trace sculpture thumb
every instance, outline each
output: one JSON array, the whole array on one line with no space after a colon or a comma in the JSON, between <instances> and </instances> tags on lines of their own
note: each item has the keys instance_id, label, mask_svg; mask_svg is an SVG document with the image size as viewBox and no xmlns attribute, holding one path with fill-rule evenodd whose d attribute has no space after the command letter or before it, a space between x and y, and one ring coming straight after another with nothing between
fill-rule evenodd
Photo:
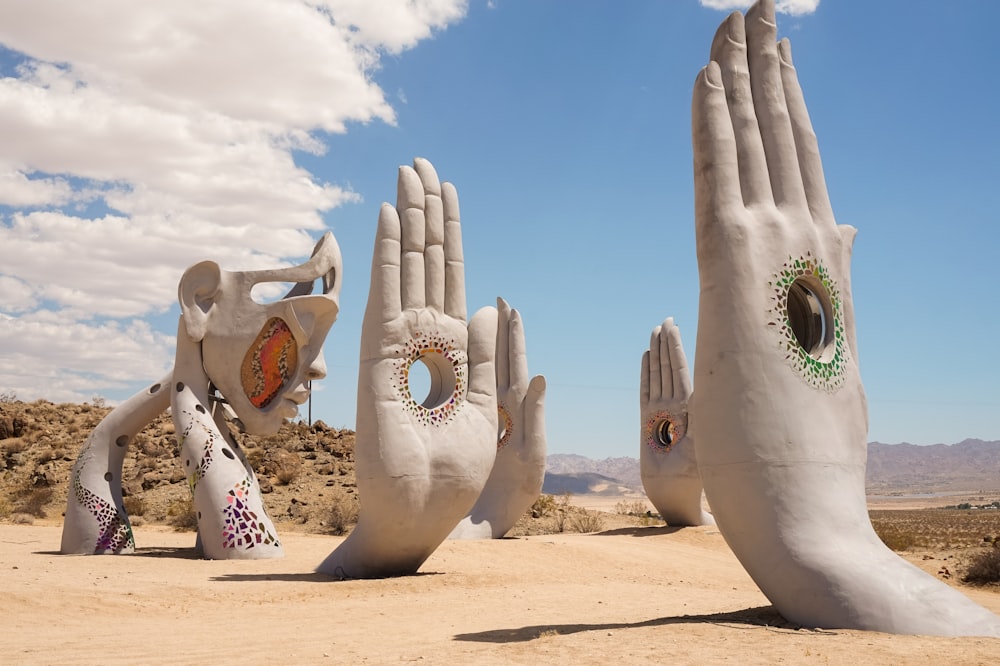
<instances>
[{"instance_id":1,"label":"sculpture thumb","mask_svg":"<svg viewBox=\"0 0 1000 666\"><path fill-rule=\"evenodd\" d=\"M544 403L546 387L546 378L542 375L537 375L531 379L525 399L524 406L524 415L526 431L535 434L537 438L541 440L541 446L544 447L545 440L544 433ZM535 445L536 441L530 444Z\"/></svg>"},{"instance_id":2,"label":"sculpture thumb","mask_svg":"<svg viewBox=\"0 0 1000 666\"><path fill-rule=\"evenodd\" d=\"M488 306L482 308L474 314L468 325L468 344L469 370L468 401L479 408L489 410L496 419L496 390L495 353L498 313L495 307Z\"/></svg>"}]
</instances>

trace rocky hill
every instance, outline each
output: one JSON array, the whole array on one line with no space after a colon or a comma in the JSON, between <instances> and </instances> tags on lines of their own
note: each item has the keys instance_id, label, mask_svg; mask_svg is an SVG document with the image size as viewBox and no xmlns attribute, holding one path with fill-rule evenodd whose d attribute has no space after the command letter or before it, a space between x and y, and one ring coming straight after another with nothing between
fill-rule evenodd
<instances>
[{"instance_id":1,"label":"rocky hill","mask_svg":"<svg viewBox=\"0 0 1000 666\"><path fill-rule=\"evenodd\" d=\"M353 431L333 429L318 421L312 424L289 423L277 435L262 437L234 434L256 471L269 513L280 528L339 534L348 529L359 508L355 484ZM60 520L66 501L70 470L85 439L110 409L102 404L54 404L44 400L27 403L0 396L0 519L28 520L39 519ZM969 440L952 445L869 444L868 486L869 494L931 493L963 490L1000 492L1000 441ZM173 424L168 414L163 414L138 435L129 448L123 468L123 489L129 513L135 523L162 522L191 528L192 515L189 489L179 463ZM625 494L642 490L638 460L627 456L595 460L579 455L556 454L549 456L544 494Z\"/></svg>"}]
</instances>

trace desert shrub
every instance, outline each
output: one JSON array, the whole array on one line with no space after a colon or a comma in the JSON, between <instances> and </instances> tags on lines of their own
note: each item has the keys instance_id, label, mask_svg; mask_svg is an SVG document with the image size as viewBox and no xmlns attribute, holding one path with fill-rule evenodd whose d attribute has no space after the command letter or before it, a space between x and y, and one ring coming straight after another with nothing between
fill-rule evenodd
<instances>
[{"instance_id":1,"label":"desert shrub","mask_svg":"<svg viewBox=\"0 0 1000 666\"><path fill-rule=\"evenodd\" d=\"M52 498L53 494L52 488L45 486L40 487L34 487L22 494L18 501L16 501L13 509L14 513L18 513L27 514L35 517L42 518L46 517L45 508Z\"/></svg>"},{"instance_id":2,"label":"desert shrub","mask_svg":"<svg viewBox=\"0 0 1000 666\"><path fill-rule=\"evenodd\" d=\"M11 522L15 524L26 525L30 525L34 523L34 518L32 515L24 513L15 513L10 518Z\"/></svg>"},{"instance_id":3,"label":"desert shrub","mask_svg":"<svg viewBox=\"0 0 1000 666\"><path fill-rule=\"evenodd\" d=\"M604 519L600 514L588 511L582 511L582 512L570 514L568 523L572 531L583 533L591 533L600 531L604 526Z\"/></svg>"},{"instance_id":4,"label":"desert shrub","mask_svg":"<svg viewBox=\"0 0 1000 666\"><path fill-rule=\"evenodd\" d=\"M127 496L123 498L123 505L126 512L129 516L141 516L146 512L146 507L144 499L138 496Z\"/></svg>"},{"instance_id":5,"label":"desert shrub","mask_svg":"<svg viewBox=\"0 0 1000 666\"><path fill-rule=\"evenodd\" d=\"M645 516L647 513L646 503L641 500L623 500L616 503L614 509L617 514L628 516Z\"/></svg>"},{"instance_id":6,"label":"desert shrub","mask_svg":"<svg viewBox=\"0 0 1000 666\"><path fill-rule=\"evenodd\" d=\"M917 541L915 535L894 525L886 523L872 522L876 533L885 545L894 551L905 551L915 546Z\"/></svg>"},{"instance_id":7,"label":"desert shrub","mask_svg":"<svg viewBox=\"0 0 1000 666\"><path fill-rule=\"evenodd\" d=\"M276 470L275 477L279 485L288 485L298 477L300 470L300 466L291 465L283 466Z\"/></svg>"},{"instance_id":8,"label":"desert shrub","mask_svg":"<svg viewBox=\"0 0 1000 666\"><path fill-rule=\"evenodd\" d=\"M30 447L30 443L23 437L19 437L9 438L3 442L3 449L7 455L10 455L23 452Z\"/></svg>"},{"instance_id":9,"label":"desert shrub","mask_svg":"<svg viewBox=\"0 0 1000 666\"><path fill-rule=\"evenodd\" d=\"M187 497L171 503L167 511L167 523L181 531L192 531L197 529L197 515L193 506L193 502L191 497Z\"/></svg>"},{"instance_id":10,"label":"desert shrub","mask_svg":"<svg viewBox=\"0 0 1000 666\"><path fill-rule=\"evenodd\" d=\"M552 495L546 494L541 494L535 501L530 508L531 517L538 518L544 517L554 514L556 507L556 500Z\"/></svg>"},{"instance_id":11,"label":"desert shrub","mask_svg":"<svg viewBox=\"0 0 1000 666\"><path fill-rule=\"evenodd\" d=\"M260 471L264 458L265 452L264 448L256 447L249 449L244 449L244 453L247 461L255 471Z\"/></svg>"},{"instance_id":12,"label":"desert shrub","mask_svg":"<svg viewBox=\"0 0 1000 666\"><path fill-rule=\"evenodd\" d=\"M10 517L12 512L12 506L9 501L3 498L0 498L0 519L6 519Z\"/></svg>"},{"instance_id":13,"label":"desert shrub","mask_svg":"<svg viewBox=\"0 0 1000 666\"><path fill-rule=\"evenodd\" d=\"M345 535L353 525L357 523L360 505L356 496L341 489L337 489L330 499L330 506L323 524L330 533L336 535Z\"/></svg>"},{"instance_id":14,"label":"desert shrub","mask_svg":"<svg viewBox=\"0 0 1000 666\"><path fill-rule=\"evenodd\" d=\"M986 548L971 557L965 566L965 572L961 580L966 583L977 585L995 584L1000 583L1000 547L995 546Z\"/></svg>"},{"instance_id":15,"label":"desert shrub","mask_svg":"<svg viewBox=\"0 0 1000 666\"><path fill-rule=\"evenodd\" d=\"M0 392L0 403L12 403L17 401L17 396L16 391L12 390L7 390Z\"/></svg>"}]
</instances>

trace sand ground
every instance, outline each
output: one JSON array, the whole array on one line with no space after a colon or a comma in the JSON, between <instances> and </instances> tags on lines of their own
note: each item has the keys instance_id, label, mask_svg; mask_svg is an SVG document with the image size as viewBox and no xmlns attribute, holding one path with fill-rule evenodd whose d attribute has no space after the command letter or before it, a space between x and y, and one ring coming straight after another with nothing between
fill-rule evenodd
<instances>
[{"instance_id":1,"label":"sand ground","mask_svg":"<svg viewBox=\"0 0 1000 666\"><path fill-rule=\"evenodd\" d=\"M196 558L192 535L152 525L136 528L137 555L121 557L58 556L61 527L56 523L29 525L0 524L0 566L4 617L0 634L0 664L205 664L325 663L626 664L653 663L994 664L1000 651L1000 639L916 637L857 631L798 629L783 622L749 578L714 528L630 527L593 534L558 534L491 541L445 542L413 577L364 581L330 581L312 570L342 540L336 537L284 532L285 558L261 561L204 561ZM962 587L977 602L1000 614L1000 593ZM913 561L933 574L938 563Z\"/></svg>"}]
</instances>

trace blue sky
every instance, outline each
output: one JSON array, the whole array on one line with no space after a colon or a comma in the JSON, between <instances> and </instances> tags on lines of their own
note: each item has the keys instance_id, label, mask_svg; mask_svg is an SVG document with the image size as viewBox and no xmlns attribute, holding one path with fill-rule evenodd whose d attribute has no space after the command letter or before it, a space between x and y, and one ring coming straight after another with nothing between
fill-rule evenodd
<instances>
[{"instance_id":1,"label":"blue sky","mask_svg":"<svg viewBox=\"0 0 1000 666\"><path fill-rule=\"evenodd\" d=\"M121 400L170 369L176 325L176 283L185 266L208 257L233 270L299 262L324 230L332 229L346 258L341 314L326 342L329 377L317 386L311 411L332 426L353 427L359 342L378 206L394 199L397 167L424 156L458 189L461 203L470 312L502 296L524 316L531 373L546 375L548 451L602 457L639 454L639 361L654 325L673 315L694 364L698 289L694 242L690 123L690 90L724 12L725 0L459 1L312 2L215 3L211 13L199 2L125 3L98 1L70 9L51 0L0 6L0 380L0 390L55 401ZM1000 393L994 341L1000 329L997 275L1000 130L996 76L1000 6L991 0L954 3L801 1L779 16L779 35L788 36L819 140L836 219L859 228L852 266L861 366L870 409L870 441L951 444L968 437L1000 440Z\"/></svg>"}]
</instances>

